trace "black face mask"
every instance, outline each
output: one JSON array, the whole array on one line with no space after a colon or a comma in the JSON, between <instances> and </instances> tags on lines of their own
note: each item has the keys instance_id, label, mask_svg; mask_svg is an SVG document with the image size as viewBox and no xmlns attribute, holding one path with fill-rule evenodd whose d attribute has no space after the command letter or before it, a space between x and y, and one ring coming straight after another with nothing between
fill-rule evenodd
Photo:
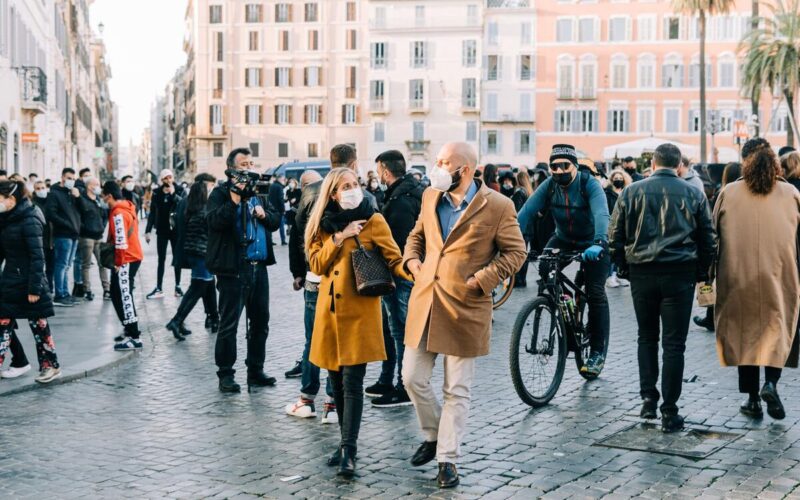
<instances>
[{"instance_id":1,"label":"black face mask","mask_svg":"<svg viewBox=\"0 0 800 500\"><path fill-rule=\"evenodd\" d=\"M572 174L568 172L563 173L554 173L552 176L555 182L564 187L568 186L572 181Z\"/></svg>"},{"instance_id":2,"label":"black face mask","mask_svg":"<svg viewBox=\"0 0 800 500\"><path fill-rule=\"evenodd\" d=\"M451 174L453 181L447 191L450 192L454 191L460 184L462 179L462 175L461 170L460 168L456 173Z\"/></svg>"},{"instance_id":3,"label":"black face mask","mask_svg":"<svg viewBox=\"0 0 800 500\"><path fill-rule=\"evenodd\" d=\"M616 179L612 181L613 186L617 188L623 188L624 186L624 180L623 180Z\"/></svg>"}]
</instances>

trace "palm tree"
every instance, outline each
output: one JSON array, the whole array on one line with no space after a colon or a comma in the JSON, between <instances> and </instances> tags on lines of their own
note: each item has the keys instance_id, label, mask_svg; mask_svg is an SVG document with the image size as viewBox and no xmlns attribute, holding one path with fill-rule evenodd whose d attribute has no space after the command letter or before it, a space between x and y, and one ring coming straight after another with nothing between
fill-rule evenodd
<instances>
[{"instance_id":1,"label":"palm tree","mask_svg":"<svg viewBox=\"0 0 800 500\"><path fill-rule=\"evenodd\" d=\"M705 46L707 17L710 15L727 13L735 2L734 0L672 0L672 7L675 12L692 16L697 15L700 46L700 69L699 73L700 93L700 163L706 163L707 159L706 124L706 67Z\"/></svg>"},{"instance_id":2,"label":"palm tree","mask_svg":"<svg viewBox=\"0 0 800 500\"><path fill-rule=\"evenodd\" d=\"M774 94L779 93L786 99L790 125L787 129L787 145L794 146L794 136L797 132L794 104L800 82L800 0L776 0L775 4L768 4L771 15L759 18L759 28L753 31L740 43L739 51L744 54L743 77L743 90L746 94L759 98L762 90L766 87Z\"/></svg>"}]
</instances>

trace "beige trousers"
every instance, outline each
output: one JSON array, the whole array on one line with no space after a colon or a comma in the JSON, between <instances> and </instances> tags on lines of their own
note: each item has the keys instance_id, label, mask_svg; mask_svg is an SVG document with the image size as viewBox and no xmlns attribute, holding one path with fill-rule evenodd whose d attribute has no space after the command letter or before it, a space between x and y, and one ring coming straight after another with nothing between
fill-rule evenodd
<instances>
[{"instance_id":1,"label":"beige trousers","mask_svg":"<svg viewBox=\"0 0 800 500\"><path fill-rule=\"evenodd\" d=\"M474 379L476 358L441 355L444 361L443 406L439 402L430 383L435 362L439 354L426 351L427 334L421 340L419 349L406 346L403 362L403 379L405 387L414 406L425 440L429 442L437 441L437 461L441 463L446 462L456 464L461 454L460 444L466 429L466 422L470 404L471 387Z\"/></svg>"}]
</instances>

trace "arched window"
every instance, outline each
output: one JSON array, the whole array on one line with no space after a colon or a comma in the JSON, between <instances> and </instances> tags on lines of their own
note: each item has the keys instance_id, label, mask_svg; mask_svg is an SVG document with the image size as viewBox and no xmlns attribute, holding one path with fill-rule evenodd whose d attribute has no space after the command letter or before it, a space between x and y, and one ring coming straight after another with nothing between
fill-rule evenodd
<instances>
[{"instance_id":1,"label":"arched window","mask_svg":"<svg viewBox=\"0 0 800 500\"><path fill-rule=\"evenodd\" d=\"M718 61L717 81L716 83L718 87L727 88L737 88L736 77L736 58L734 54L729 52L719 54Z\"/></svg>"},{"instance_id":2,"label":"arched window","mask_svg":"<svg viewBox=\"0 0 800 500\"><path fill-rule=\"evenodd\" d=\"M688 87L700 87L700 70L699 55L695 55L692 60L689 70ZM706 56L706 77L706 87L712 87L712 69L709 56Z\"/></svg>"},{"instance_id":3,"label":"arched window","mask_svg":"<svg viewBox=\"0 0 800 500\"><path fill-rule=\"evenodd\" d=\"M638 87L644 89L655 87L656 71L656 59L654 55L647 53L639 56L637 62L637 75Z\"/></svg>"},{"instance_id":4,"label":"arched window","mask_svg":"<svg viewBox=\"0 0 800 500\"><path fill-rule=\"evenodd\" d=\"M662 66L662 87L667 88L678 88L683 87L683 81L684 67L682 59L679 54L671 54L666 56L665 60Z\"/></svg>"},{"instance_id":5,"label":"arched window","mask_svg":"<svg viewBox=\"0 0 800 500\"><path fill-rule=\"evenodd\" d=\"M610 87L616 89L623 89L628 87L628 58L623 54L615 54L611 59L609 78Z\"/></svg>"}]
</instances>

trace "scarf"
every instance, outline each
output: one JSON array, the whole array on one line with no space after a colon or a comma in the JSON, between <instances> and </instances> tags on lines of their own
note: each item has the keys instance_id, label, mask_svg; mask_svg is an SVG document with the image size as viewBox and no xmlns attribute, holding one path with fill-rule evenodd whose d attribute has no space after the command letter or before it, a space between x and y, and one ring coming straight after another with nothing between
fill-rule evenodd
<instances>
[{"instance_id":1,"label":"scarf","mask_svg":"<svg viewBox=\"0 0 800 500\"><path fill-rule=\"evenodd\" d=\"M339 206L337 202L331 200L326 207L320 225L321 229L327 233L332 234L344 230L351 222L359 220L369 220L375 211L372 207L369 199L365 197L361 204L357 208L350 210L342 210Z\"/></svg>"}]
</instances>

